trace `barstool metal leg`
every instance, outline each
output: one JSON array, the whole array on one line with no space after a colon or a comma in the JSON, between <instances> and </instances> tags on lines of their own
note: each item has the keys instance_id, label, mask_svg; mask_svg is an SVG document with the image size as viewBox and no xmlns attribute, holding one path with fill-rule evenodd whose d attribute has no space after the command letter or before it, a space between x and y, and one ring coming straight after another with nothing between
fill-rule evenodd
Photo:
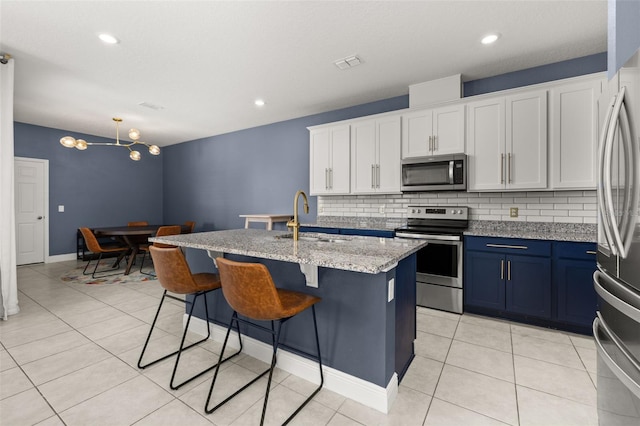
<instances>
[{"instance_id":1,"label":"barstool metal leg","mask_svg":"<svg viewBox=\"0 0 640 426\"><path fill-rule=\"evenodd\" d=\"M205 413L210 414L232 399L252 384L268 373L269 374L261 418L261 425L264 423L273 373L273 371L277 363L277 349L281 346L287 346L280 344L281 330L283 323L291 318L291 317L278 320L277 330L275 329L273 320L271 323L271 330L249 321L242 321L243 323L272 333L272 339L273 353L270 367L234 393L212 408L209 408L209 406L219 371L219 363L214 375L207 399L205 405ZM288 424L322 388L324 381L318 332L315 305L311 305L313 319L318 362L320 374L320 384L306 400L297 408L293 414L286 419L283 425ZM236 323L238 333L240 333L239 326L239 319L237 314L234 310L228 327L220 357L221 358L227 343L233 323Z\"/></svg>"},{"instance_id":2,"label":"barstool metal leg","mask_svg":"<svg viewBox=\"0 0 640 426\"><path fill-rule=\"evenodd\" d=\"M179 384L175 385L174 382L180 359L182 352L208 340L211 334L209 320L208 305L206 295L209 292L196 293L192 304L189 313L182 337L179 349L146 364L142 364L142 360L150 339L165 298L166 297L172 298L176 300L185 301L167 294L167 290L165 290L162 297L149 333L146 340L138 362L138 368L142 369L155 364L172 356L177 354L170 382L170 388L175 390L217 367L218 363L200 372ZM198 296L204 296L205 310L207 321L207 336L202 339L190 344L185 347L184 344L193 312ZM219 363L223 363L234 357L240 353L242 349L242 345L240 340L240 349L236 352L226 358L219 361Z\"/></svg>"}]
</instances>

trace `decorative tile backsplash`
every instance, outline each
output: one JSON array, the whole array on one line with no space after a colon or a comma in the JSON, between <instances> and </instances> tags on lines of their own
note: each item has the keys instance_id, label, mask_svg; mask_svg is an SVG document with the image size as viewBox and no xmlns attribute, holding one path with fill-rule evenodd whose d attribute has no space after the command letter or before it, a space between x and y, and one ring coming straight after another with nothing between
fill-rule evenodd
<instances>
[{"instance_id":1,"label":"decorative tile backsplash","mask_svg":"<svg viewBox=\"0 0 640 426\"><path fill-rule=\"evenodd\" d=\"M318 196L318 216L346 216L402 219L406 217L406 210L408 205L469 206L471 220L493 220L535 222L580 223L595 224L597 213L596 190L582 191L499 192L493 193L447 192L409 193L394 195L323 196ZM518 218L509 217L510 207L518 207Z\"/></svg>"}]
</instances>

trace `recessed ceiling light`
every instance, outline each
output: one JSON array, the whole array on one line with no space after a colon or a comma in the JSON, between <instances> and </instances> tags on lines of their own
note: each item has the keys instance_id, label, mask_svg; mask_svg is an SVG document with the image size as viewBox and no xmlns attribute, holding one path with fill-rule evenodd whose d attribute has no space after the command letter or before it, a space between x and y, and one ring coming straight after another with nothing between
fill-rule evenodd
<instances>
[{"instance_id":1,"label":"recessed ceiling light","mask_svg":"<svg viewBox=\"0 0 640 426\"><path fill-rule=\"evenodd\" d=\"M261 99L256 99L254 102L255 105L259 107L261 107L265 105L265 101Z\"/></svg>"},{"instance_id":2,"label":"recessed ceiling light","mask_svg":"<svg viewBox=\"0 0 640 426\"><path fill-rule=\"evenodd\" d=\"M482 38L481 43L486 45L491 44L498 40L500 36L500 35L496 33L497 34L489 34Z\"/></svg>"},{"instance_id":3,"label":"recessed ceiling light","mask_svg":"<svg viewBox=\"0 0 640 426\"><path fill-rule=\"evenodd\" d=\"M111 44L115 44L119 43L119 40L115 37L109 34L103 33L98 36L104 43Z\"/></svg>"}]
</instances>

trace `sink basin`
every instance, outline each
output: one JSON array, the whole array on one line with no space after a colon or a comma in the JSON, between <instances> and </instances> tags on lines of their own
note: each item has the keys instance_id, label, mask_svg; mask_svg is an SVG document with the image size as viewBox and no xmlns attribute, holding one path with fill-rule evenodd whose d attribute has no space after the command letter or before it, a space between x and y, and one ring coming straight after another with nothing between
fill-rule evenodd
<instances>
[{"instance_id":1,"label":"sink basin","mask_svg":"<svg viewBox=\"0 0 640 426\"><path fill-rule=\"evenodd\" d=\"M319 241L320 239L319 237L305 236L299 236L299 240L308 241ZM293 234L284 234L286 235L281 235L273 237L276 239L293 239Z\"/></svg>"},{"instance_id":2,"label":"sink basin","mask_svg":"<svg viewBox=\"0 0 640 426\"><path fill-rule=\"evenodd\" d=\"M344 239L320 236L315 236L299 235L299 241L321 242L328 243L326 242L333 243L341 243L349 241ZM276 239L293 239L293 234L287 234L281 235L273 237Z\"/></svg>"}]
</instances>

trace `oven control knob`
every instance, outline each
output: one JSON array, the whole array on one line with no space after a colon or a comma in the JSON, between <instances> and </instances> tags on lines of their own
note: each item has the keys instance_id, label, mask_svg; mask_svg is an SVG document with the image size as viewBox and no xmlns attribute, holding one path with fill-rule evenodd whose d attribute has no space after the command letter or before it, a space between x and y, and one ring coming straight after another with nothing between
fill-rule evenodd
<instances>
[{"instance_id":1,"label":"oven control knob","mask_svg":"<svg viewBox=\"0 0 640 426\"><path fill-rule=\"evenodd\" d=\"M411 212L412 214L415 213L415 209L411 209Z\"/></svg>"},{"instance_id":2,"label":"oven control knob","mask_svg":"<svg viewBox=\"0 0 640 426\"><path fill-rule=\"evenodd\" d=\"M456 214L456 211L455 210L451 210L451 214Z\"/></svg>"},{"instance_id":3,"label":"oven control knob","mask_svg":"<svg viewBox=\"0 0 640 426\"><path fill-rule=\"evenodd\" d=\"M461 214L464 212L462 210L457 210L459 211L456 213Z\"/></svg>"},{"instance_id":4,"label":"oven control knob","mask_svg":"<svg viewBox=\"0 0 640 426\"><path fill-rule=\"evenodd\" d=\"M420 208L419 210L418 208L417 213L420 214L421 212Z\"/></svg>"}]
</instances>

